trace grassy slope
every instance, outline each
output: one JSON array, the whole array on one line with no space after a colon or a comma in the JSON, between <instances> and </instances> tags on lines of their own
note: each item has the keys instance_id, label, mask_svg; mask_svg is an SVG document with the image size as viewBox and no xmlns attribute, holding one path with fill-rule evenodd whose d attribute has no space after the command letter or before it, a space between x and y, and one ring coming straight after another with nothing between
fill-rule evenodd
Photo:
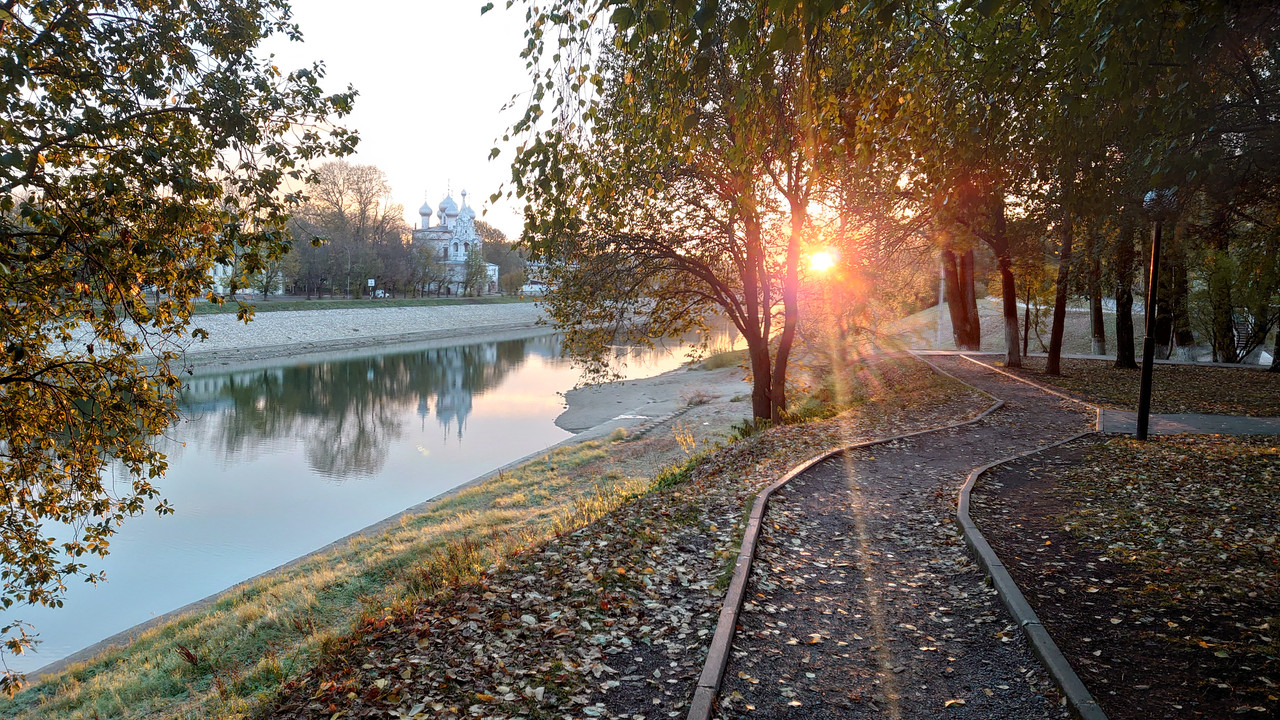
<instances>
[{"instance_id":1,"label":"grassy slope","mask_svg":"<svg viewBox=\"0 0 1280 720\"><path fill-rule=\"evenodd\" d=\"M424 513L379 536L357 539L344 547L258 581L224 597L207 610L194 613L147 632L129 646L113 650L52 678L11 700L0 702L0 716L26 718L224 717L239 714L311 664L326 643L348 631L362 614L374 613L437 588L442 578L464 577L544 537L587 522L639 492L649 482L605 470L585 476L572 471L605 460L621 441L621 437L557 449L540 459L443 500Z\"/></svg>"}]
</instances>

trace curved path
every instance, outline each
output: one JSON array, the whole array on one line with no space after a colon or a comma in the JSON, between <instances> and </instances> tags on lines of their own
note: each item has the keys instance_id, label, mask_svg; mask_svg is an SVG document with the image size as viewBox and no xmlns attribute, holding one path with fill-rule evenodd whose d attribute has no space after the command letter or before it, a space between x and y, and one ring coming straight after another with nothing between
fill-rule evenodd
<instances>
[{"instance_id":1,"label":"curved path","mask_svg":"<svg viewBox=\"0 0 1280 720\"><path fill-rule=\"evenodd\" d=\"M1091 410L958 356L930 356L929 361L958 378L1005 401L1004 407L975 423L838 454L801 473L771 498L716 711L720 717L933 718L946 711L948 717L1033 719L1067 716L1017 625L968 554L953 519L956 494L974 468L1095 429L1096 414Z\"/></svg>"}]
</instances>

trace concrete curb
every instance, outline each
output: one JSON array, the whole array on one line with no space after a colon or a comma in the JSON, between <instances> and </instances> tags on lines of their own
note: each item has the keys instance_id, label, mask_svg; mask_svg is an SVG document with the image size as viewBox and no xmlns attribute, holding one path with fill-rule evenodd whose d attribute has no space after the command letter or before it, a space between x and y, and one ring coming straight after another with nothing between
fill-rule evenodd
<instances>
[{"instance_id":1,"label":"concrete curb","mask_svg":"<svg viewBox=\"0 0 1280 720\"><path fill-rule=\"evenodd\" d=\"M1094 434L1094 432L1085 432L1055 443L993 462L973 470L960 490L957 512L957 519L966 543L990 578L1001 599L1030 642L1033 651L1063 693L1074 716L1082 720L1108 720L1106 716L1041 623L1010 574L970 517L969 510L971 491L979 476L997 466L1031 456Z\"/></svg>"},{"instance_id":2,"label":"concrete curb","mask_svg":"<svg viewBox=\"0 0 1280 720\"><path fill-rule=\"evenodd\" d=\"M1006 607L1025 634L1035 654L1062 692L1073 715L1081 720L1108 720L1106 716L1042 624L1010 574L971 518L969 512L971 492L979 477L994 467L1034 455L1103 431L1103 411L1101 407L980 361L966 355L960 355L965 360L1048 393L1093 409L1096 414L1095 431L1082 433L1061 441L993 462L972 470L958 494L957 517L966 544L988 575Z\"/></svg>"},{"instance_id":3,"label":"concrete curb","mask_svg":"<svg viewBox=\"0 0 1280 720\"><path fill-rule=\"evenodd\" d=\"M709 720L714 709L717 694L730 657L732 642L745 594L764 516L770 496L795 477L823 461L841 453L965 426L981 421L1004 405L1003 401L962 381L912 353L934 371L994 400L993 404L976 416L966 421L896 436L842 446L825 452L803 461L757 495L743 537L742 544L702 671L691 702L687 720Z\"/></svg>"}]
</instances>

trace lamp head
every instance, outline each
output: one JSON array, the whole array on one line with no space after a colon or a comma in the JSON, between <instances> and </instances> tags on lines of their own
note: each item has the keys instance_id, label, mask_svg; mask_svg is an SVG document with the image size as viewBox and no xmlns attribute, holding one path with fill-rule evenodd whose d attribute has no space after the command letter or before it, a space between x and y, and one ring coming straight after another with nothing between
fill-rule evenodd
<instances>
[{"instance_id":1,"label":"lamp head","mask_svg":"<svg viewBox=\"0 0 1280 720\"><path fill-rule=\"evenodd\" d=\"M1177 214L1177 187L1149 191L1144 197L1143 204L1143 212L1150 219L1156 221L1164 221Z\"/></svg>"}]
</instances>

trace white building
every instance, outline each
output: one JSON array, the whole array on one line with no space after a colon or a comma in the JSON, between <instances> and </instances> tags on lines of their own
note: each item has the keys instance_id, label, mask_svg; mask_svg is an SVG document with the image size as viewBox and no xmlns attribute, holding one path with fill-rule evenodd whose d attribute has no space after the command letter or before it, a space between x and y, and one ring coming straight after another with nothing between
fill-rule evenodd
<instances>
[{"instance_id":1,"label":"white building","mask_svg":"<svg viewBox=\"0 0 1280 720\"><path fill-rule=\"evenodd\" d=\"M471 253L483 253L483 240L475 231L475 213L467 204L467 192L462 190L462 208L458 206L448 193L435 213L426 201L419 210L421 224L412 234L412 243L417 248L425 247L428 252L444 265L448 279L445 286L451 292L456 294L462 291L466 275L466 260ZM488 283L483 292L493 292L497 290L499 265L485 262ZM437 224L431 225L433 213L437 218Z\"/></svg>"}]
</instances>

